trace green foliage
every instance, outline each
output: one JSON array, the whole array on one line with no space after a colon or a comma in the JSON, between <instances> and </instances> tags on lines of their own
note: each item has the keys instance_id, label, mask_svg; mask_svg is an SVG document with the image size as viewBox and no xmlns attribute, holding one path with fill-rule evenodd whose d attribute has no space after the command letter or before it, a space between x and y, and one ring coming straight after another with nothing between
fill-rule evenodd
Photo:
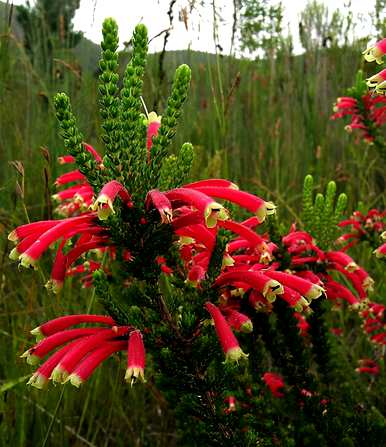
<instances>
[{"instance_id":1,"label":"green foliage","mask_svg":"<svg viewBox=\"0 0 386 447\"><path fill-rule=\"evenodd\" d=\"M83 391L65 390L64 406L56 417L51 441L60 445L79 443L126 445L278 445L372 445L384 438L384 403L374 398L383 383L356 376L352 369L356 359L366 356L370 350L361 337L353 339L353 323L343 311L315 313L312 343L300 336L291 310L279 301L272 316L249 312L255 328L250 338L240 338L248 347L249 363L231 367L223 365L223 357L202 305L209 297L218 298L213 291L205 289L200 293L176 279L162 276L153 258L160 253L172 261L174 255L168 251L171 235L158 224L158 216L151 212L140 214L117 206L117 214L109 223L113 239L119 244L133 246L135 258L127 270L119 252L112 266L114 280L108 280L102 269L94 274L96 294L104 309L120 323L132 324L143 330L149 351L147 361L150 380L147 385L130 391L110 374L107 364ZM201 175L209 160L214 160L213 169L217 177L227 168L232 178L240 177L245 183L254 178L258 159L259 175L274 193L286 192L286 198L296 201L298 180L312 165L324 179L339 160L343 162L343 170L355 178L355 167L340 154L339 147L347 144L337 131L327 132L320 115L335 94L336 85L351 83L350 75L339 71L342 65L351 69L352 53L348 52L316 56L318 67L314 73L304 58L293 58L288 65L283 59L277 67L279 83L264 87L271 76L265 60L260 65L223 58L221 76L226 84L233 79L235 64L241 71L241 86L228 112L229 134L220 134L214 122L213 99L220 99L208 73L214 67L208 56L204 68L194 68L196 81L187 119L182 120L182 129L196 142L202 142ZM184 144L175 155L169 155L169 132L175 125L172 107L164 124L163 155L153 174L147 163L146 139L140 104L145 42L143 29L131 63L133 68L120 96L115 89L115 54L107 53L109 42L101 59L106 61L106 88L101 91L102 118L106 170L101 175L91 155L81 146L82 139L67 97L59 95L55 102L66 147L97 191L106 179L113 178L116 133L116 110L109 107L119 97L123 117L129 109L128 119L119 122L132 133L118 158L125 161L124 184L135 187L140 209L148 176L153 176L156 187L163 189L180 186L188 174L193 152L191 144ZM0 335L4 340L4 356L0 371L6 377L21 377L26 371L12 359L26 342L21 334L28 328L63 311L62 304L40 293L38 282L29 276L24 282L6 264L2 281L4 330ZM55 126L40 103L33 77L27 77L34 90L15 92L15 103L5 87L4 105L0 104L5 133L1 132L0 141L13 157L25 156L28 176L39 173L35 155L31 163L26 150L45 142L56 151L57 141L51 134ZM40 444L57 401L54 389L46 396L26 395L24 389L15 385L15 390L9 390L0 405L5 422L0 430L8 445ZM339 195L334 210L335 188L328 185L325 196L320 195L314 204L313 179L307 179L306 200L309 216L303 223L313 223L317 208L317 232L326 242L334 237L322 234L326 227L335 231L336 227L328 224L341 218L348 197ZM79 118L79 125L87 135L95 135L94 81L84 78L81 93L71 82L64 88L72 90L73 104ZM287 385L285 399L272 398L261 382L261 374L268 369L283 372ZM93 294L85 290L75 292L69 283L64 296L69 311L94 310ZM43 212L35 207L41 194L37 180L27 190L28 209L36 215ZM327 344L318 332L342 323L346 333L334 344L326 333ZM334 156L314 158L315 141L325 148L338 147ZM229 392L237 397L237 413L226 414L222 411ZM221 237L211 263L214 277L227 237ZM18 120L15 110L27 97L30 102L26 122ZM320 372L331 367L330 359L339 359L339 368L334 365L334 379L327 384ZM304 385L317 393L311 398L298 399L298 392ZM17 211L1 214L2 222L20 219ZM322 74L334 66L334 78L327 83ZM150 98L154 77L150 75L144 90ZM319 402L325 396L332 402L323 408ZM106 25L110 34L114 35L114 24ZM112 141L107 134L110 128L115 129ZM139 229L137 223L141 217L146 222ZM176 137L176 146L181 147L180 136ZM13 429L3 435L7 424ZM310 368L310 351L315 357ZM245 391L251 383L251 396ZM13 120L17 129L11 134ZM287 263L278 256L283 268ZM131 279L122 288L122 280ZM14 179L4 170L7 179ZM275 158L274 146L280 156ZM280 233L274 242L280 243Z\"/></svg>"},{"instance_id":2,"label":"green foliage","mask_svg":"<svg viewBox=\"0 0 386 447\"><path fill-rule=\"evenodd\" d=\"M61 134L68 152L76 159L80 172L85 175L89 183L95 188L99 189L103 183L102 179L102 175L98 166L94 158L90 152L85 149L82 143L83 137L77 127L76 120L71 108L70 100L65 93L58 93L54 100L57 118L59 122Z\"/></svg>"},{"instance_id":3,"label":"green foliage","mask_svg":"<svg viewBox=\"0 0 386 447\"><path fill-rule=\"evenodd\" d=\"M141 118L141 98L144 72L148 47L146 26L138 25L135 29L133 36L133 48L132 57L126 68L123 80L123 87L121 91L121 118L122 142L121 155L123 175L126 181L130 179L131 181L139 186L145 170L146 159L146 144L145 140L146 128Z\"/></svg>"},{"instance_id":4,"label":"green foliage","mask_svg":"<svg viewBox=\"0 0 386 447\"><path fill-rule=\"evenodd\" d=\"M102 50L102 54L100 62L101 73L99 77L100 109L102 120L101 126L103 130L102 139L106 148L106 153L103 163L111 171L115 178L120 179L120 173L116 171L115 166L119 166L117 155L120 149L121 137L119 117L119 110L118 83L119 79L118 70L118 56L117 51L119 39L118 38L118 28L116 22L112 19L106 19L103 23L103 27L102 32L103 36L103 40L101 44Z\"/></svg>"},{"instance_id":5,"label":"green foliage","mask_svg":"<svg viewBox=\"0 0 386 447\"><path fill-rule=\"evenodd\" d=\"M194 152L193 147L189 142L182 145L177 157L176 155L169 155L163 159L158 180L158 188L161 190L168 190L180 186L185 183L191 171L194 159Z\"/></svg>"},{"instance_id":6,"label":"green foliage","mask_svg":"<svg viewBox=\"0 0 386 447\"><path fill-rule=\"evenodd\" d=\"M150 172L149 186L153 187L157 186L159 174L159 169L166 154L171 141L175 135L178 121L182 111L182 107L187 97L191 78L191 69L186 65L181 65L176 71L170 96L169 96L165 113L162 119L158 134L153 140L153 145L151 151Z\"/></svg>"},{"instance_id":7,"label":"green foliage","mask_svg":"<svg viewBox=\"0 0 386 447\"><path fill-rule=\"evenodd\" d=\"M317 242L317 245L324 250L330 248L336 239L338 228L337 224L341 220L347 204L347 194L341 193L338 197L335 205L336 187L335 182L330 181L327 186L325 195L318 192L313 200L313 193L314 183L312 175L307 175L304 180L303 193L303 203L302 220L305 230L310 233Z\"/></svg>"},{"instance_id":8,"label":"green foliage","mask_svg":"<svg viewBox=\"0 0 386 447\"><path fill-rule=\"evenodd\" d=\"M25 5L16 5L16 14L18 22L21 25L23 32L24 45L33 64L39 69L43 68L50 76L54 77L52 59L53 53L60 48L72 48L79 42L82 37L82 32L74 32L72 21L76 11L79 8L80 0L66 0L58 2L47 0L37 0L32 7L28 0Z\"/></svg>"},{"instance_id":9,"label":"green foliage","mask_svg":"<svg viewBox=\"0 0 386 447\"><path fill-rule=\"evenodd\" d=\"M240 32L241 50L247 50L251 53L261 50L265 52L267 56L275 53L282 39L283 6L281 2L275 5L271 5L269 1L265 0L240 0Z\"/></svg>"}]
</instances>

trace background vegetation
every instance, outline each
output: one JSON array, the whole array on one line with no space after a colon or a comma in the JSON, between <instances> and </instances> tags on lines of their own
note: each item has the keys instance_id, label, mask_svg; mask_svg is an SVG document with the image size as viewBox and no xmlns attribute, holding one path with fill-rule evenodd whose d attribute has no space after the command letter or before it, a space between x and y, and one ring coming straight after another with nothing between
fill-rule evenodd
<instances>
[{"instance_id":1,"label":"background vegetation","mask_svg":"<svg viewBox=\"0 0 386 447\"><path fill-rule=\"evenodd\" d=\"M60 298L47 295L42 285L45 281L30 272L18 273L16 265L9 262L6 236L11 229L29 219L49 218L52 214L50 195L54 192L53 181L61 170L55 159L65 151L58 137L52 102L54 92L64 91L69 94L86 140L99 149L97 102L97 66L99 47L72 30L71 22L79 1L53 2L40 0L35 7L14 8L0 2L0 344L0 440L3 445L97 445L146 445L159 446L176 444L171 413L151 381L144 387L129 389L121 380L122 368L110 368L114 375L98 372L88 385L79 390L64 388L65 399L57 406L61 389L44 393L27 389L24 384L31 371L17 358L27 344L28 331L42 321L66 312L97 311L92 291L68 284ZM384 207L385 168L375 149L343 131L343 123L330 120L333 102L352 85L358 69L374 71L373 65L365 65L360 55L370 36L355 36L355 20L348 12L344 16L326 9L323 3L311 2L302 13L299 25L299 36L305 51L302 55L294 55L291 38L283 34L282 9L264 1L235 1L234 49L249 58L221 54L221 41L216 55L189 51L168 52L150 55L144 89L146 106L162 114L174 69L182 62L192 67L192 88L175 145L190 140L198 151L194 177L221 176L229 178L277 203L280 208L280 218L289 220L298 217L304 175L313 173L319 188L334 178L340 191L348 194L350 212L361 199L369 207ZM368 346L364 340L353 340L349 332L340 349L347 350L348 363L366 354ZM384 30L385 1L377 0L373 18L372 36L381 36ZM130 44L120 55L123 63L130 55ZM371 390L374 382L370 381L365 385Z\"/></svg>"}]
</instances>

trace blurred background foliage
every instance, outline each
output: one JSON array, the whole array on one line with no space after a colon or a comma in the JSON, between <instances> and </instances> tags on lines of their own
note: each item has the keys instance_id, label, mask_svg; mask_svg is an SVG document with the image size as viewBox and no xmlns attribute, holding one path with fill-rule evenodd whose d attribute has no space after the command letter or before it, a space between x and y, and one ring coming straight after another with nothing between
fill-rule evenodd
<instances>
[{"instance_id":1,"label":"blurred background foliage","mask_svg":"<svg viewBox=\"0 0 386 447\"><path fill-rule=\"evenodd\" d=\"M376 0L375 10L371 12L372 28L368 36L356 36L357 22L351 11L349 2L344 12L329 10L323 2L310 1L300 15L298 33L304 53L294 54L293 37L284 31L282 3L273 4L267 0L234 0L231 54L224 54L216 27L221 15L214 2L193 2L192 7L211 7L215 18L213 34L217 50L216 54L189 51L165 51L149 56L144 90L147 107L162 115L174 70L180 63L188 63L192 69L192 89L175 143L177 148L185 141L191 141L195 147L197 156L192 177L223 176L277 203L280 219L294 219L299 213L304 175L313 173L318 189L334 178L339 191L347 193L351 212L362 199L367 207L384 206L385 167L376 151L369 145L343 131L343 123L330 120L333 102L353 84L358 69L374 71L374 66L364 63L361 54L370 37L383 37L386 30L386 0ZM48 296L39 277L28 272L21 275L8 259L9 248L6 236L13 227L26 221L51 217L50 195L54 192L53 181L61 171L55 159L65 151L58 136L52 101L54 92L64 91L69 94L82 131L90 144L100 149L97 87L99 47L74 30L72 21L80 0L37 0L34 4L16 7L0 2L0 327L1 349L0 368L0 439L3 445L19 446L30 445L92 446L123 445L177 445L170 411L151 382L144 388L129 389L118 377L99 373L81 390L65 389L64 405L57 406L60 389L42 393L26 389L23 382L30 371L16 356L25 350L28 331L40 322L65 312L98 311L92 291L68 284L61 298ZM364 340L354 343L350 358L362 357L368 348ZM130 41L120 55L123 68L130 56ZM123 366L111 370L122 374ZM47 275L44 264L41 275Z\"/></svg>"}]
</instances>

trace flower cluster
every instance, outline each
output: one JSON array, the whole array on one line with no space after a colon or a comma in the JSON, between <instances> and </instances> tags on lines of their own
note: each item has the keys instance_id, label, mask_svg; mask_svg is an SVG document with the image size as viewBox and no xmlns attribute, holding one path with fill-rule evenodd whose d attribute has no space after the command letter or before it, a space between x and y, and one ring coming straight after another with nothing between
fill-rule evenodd
<instances>
[{"instance_id":1,"label":"flower cluster","mask_svg":"<svg viewBox=\"0 0 386 447\"><path fill-rule=\"evenodd\" d=\"M363 321L363 329L365 333L370 339L374 343L382 346L386 346L386 333L385 310L385 306L382 304L373 302L369 302L367 307L359 313Z\"/></svg>"},{"instance_id":2,"label":"flower cluster","mask_svg":"<svg viewBox=\"0 0 386 447\"><path fill-rule=\"evenodd\" d=\"M363 53L364 57L367 62L371 62L376 61L378 65L383 63L383 58L386 53L386 37L380 41L366 49ZM382 71L368 78L368 86L374 89L376 93L380 94L384 94L386 90L386 69L383 69Z\"/></svg>"},{"instance_id":3,"label":"flower cluster","mask_svg":"<svg viewBox=\"0 0 386 447\"><path fill-rule=\"evenodd\" d=\"M145 352L141 333L129 326L118 326L111 317L99 315L70 315L51 320L32 330L32 334L37 336L39 341L35 346L27 350L21 357L26 358L28 364L35 365L49 355L49 357L34 373L28 383L33 386L40 389L44 388L50 379L54 382L63 384L68 382L77 387L86 381L100 364L114 353L126 350L128 354L127 368L125 378L129 382L133 383L138 378L144 381ZM83 323L97 323L107 325L107 327L75 328L72 327Z\"/></svg>"},{"instance_id":4,"label":"flower cluster","mask_svg":"<svg viewBox=\"0 0 386 447\"><path fill-rule=\"evenodd\" d=\"M334 113L330 118L334 120L339 118L350 117L351 121L345 126L345 130L350 133L357 129L361 132L361 136L367 143L371 143L374 141L375 135L374 131L382 126L386 121L386 98L382 96L374 96L368 93L357 97L347 96L339 97L334 105Z\"/></svg>"},{"instance_id":5,"label":"flower cluster","mask_svg":"<svg viewBox=\"0 0 386 447\"><path fill-rule=\"evenodd\" d=\"M346 251L351 247L356 245L360 242L368 242L373 247L377 247L379 244L381 239L385 239L385 222L386 212L376 209L372 209L365 214L359 211L355 211L349 219L342 220L339 224L340 227L345 229L345 233L338 238L337 242L341 247L341 251ZM384 257L386 252L385 243L374 250L377 257Z\"/></svg>"}]
</instances>

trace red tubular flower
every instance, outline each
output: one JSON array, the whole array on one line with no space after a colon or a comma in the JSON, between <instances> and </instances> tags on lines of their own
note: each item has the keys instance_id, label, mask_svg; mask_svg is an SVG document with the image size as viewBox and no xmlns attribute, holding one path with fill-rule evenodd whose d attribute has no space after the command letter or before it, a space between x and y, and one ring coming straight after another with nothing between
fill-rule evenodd
<instances>
[{"instance_id":1,"label":"red tubular flower","mask_svg":"<svg viewBox=\"0 0 386 447\"><path fill-rule=\"evenodd\" d=\"M43 253L52 243L65 236L67 232L73 232L75 228L81 226L86 223L91 223L95 217L95 213L88 213L83 215L59 221L53 221L55 225L50 225L50 228L42 233L36 241L23 253L19 256L20 264L25 267L34 267L36 263Z\"/></svg>"},{"instance_id":2,"label":"red tubular flower","mask_svg":"<svg viewBox=\"0 0 386 447\"><path fill-rule=\"evenodd\" d=\"M248 357L241 349L238 342L226 320L219 309L216 306L209 302L204 305L210 314L214 322L216 333L223 350L226 357L226 361L237 362L243 358L247 358Z\"/></svg>"},{"instance_id":3,"label":"red tubular flower","mask_svg":"<svg viewBox=\"0 0 386 447\"><path fill-rule=\"evenodd\" d=\"M56 179L55 184L57 186L64 185L73 182L81 181L84 182L86 181L86 177L77 170L74 170L61 175Z\"/></svg>"},{"instance_id":4,"label":"red tubular flower","mask_svg":"<svg viewBox=\"0 0 386 447\"><path fill-rule=\"evenodd\" d=\"M138 379L139 379L145 382L144 374L145 362L145 350L142 335L140 331L136 330L131 332L129 336L128 347L128 364L126 372L125 377L126 382L130 382L132 386Z\"/></svg>"},{"instance_id":5,"label":"red tubular flower","mask_svg":"<svg viewBox=\"0 0 386 447\"><path fill-rule=\"evenodd\" d=\"M148 157L148 161L150 161L151 157L151 150L153 143L153 137L157 136L161 123L161 116L158 116L154 111L149 113L147 119L146 118L145 123L147 126L147 143Z\"/></svg>"},{"instance_id":6,"label":"red tubular flower","mask_svg":"<svg viewBox=\"0 0 386 447\"><path fill-rule=\"evenodd\" d=\"M65 156L61 156L57 159L59 163L60 164L68 164L75 163L75 157L74 157L70 155L63 155Z\"/></svg>"},{"instance_id":7,"label":"red tubular flower","mask_svg":"<svg viewBox=\"0 0 386 447\"><path fill-rule=\"evenodd\" d=\"M202 244L210 251L212 250L215 244L215 236L206 226L199 224L197 225L192 225L187 227L183 227L175 231L176 234L182 237L186 237L191 238L195 241L196 244Z\"/></svg>"},{"instance_id":8,"label":"red tubular flower","mask_svg":"<svg viewBox=\"0 0 386 447\"><path fill-rule=\"evenodd\" d=\"M70 250L65 256L62 250L66 240L63 241L58 250L52 268L50 280L46 283L45 287L49 290L56 294L60 292L63 286L67 270L82 254L91 250L104 247L109 243L109 239L105 237L98 237L96 232L96 237L94 237L90 240L82 244L80 238L72 250ZM97 232L103 231L102 227L96 227Z\"/></svg>"},{"instance_id":9,"label":"red tubular flower","mask_svg":"<svg viewBox=\"0 0 386 447\"><path fill-rule=\"evenodd\" d=\"M226 220L228 221L219 222L219 226L229 230L237 234L249 242L251 248L260 251L266 251L267 247L266 243L262 237L247 227L239 223L235 222L231 220Z\"/></svg>"},{"instance_id":10,"label":"red tubular flower","mask_svg":"<svg viewBox=\"0 0 386 447\"><path fill-rule=\"evenodd\" d=\"M264 298L264 296L260 293L255 290L253 290L249 293L248 300L248 301L250 305L255 311L260 312L270 312L272 309L272 304Z\"/></svg>"},{"instance_id":11,"label":"red tubular flower","mask_svg":"<svg viewBox=\"0 0 386 447\"><path fill-rule=\"evenodd\" d=\"M130 203L130 196L125 187L120 183L114 180L104 185L92 207L93 210L98 212L98 218L101 220L105 220L109 217L111 213L115 213L113 206L113 203L118 194L124 203Z\"/></svg>"},{"instance_id":12,"label":"red tubular flower","mask_svg":"<svg viewBox=\"0 0 386 447\"><path fill-rule=\"evenodd\" d=\"M327 261L340 264L340 265L350 273L354 272L360 268L358 266L351 257L344 253L340 251L330 251L326 253L326 257Z\"/></svg>"},{"instance_id":13,"label":"red tubular flower","mask_svg":"<svg viewBox=\"0 0 386 447\"><path fill-rule=\"evenodd\" d=\"M370 359L362 359L358 360L359 367L355 369L356 372L361 373L366 373L372 375L379 375L380 371L380 368L378 364L374 361Z\"/></svg>"},{"instance_id":14,"label":"red tubular flower","mask_svg":"<svg viewBox=\"0 0 386 447\"><path fill-rule=\"evenodd\" d=\"M217 225L217 220L226 220L228 217L228 213L222 205L216 202L209 196L197 190L185 188L177 188L164 193L171 202L175 201L195 207L196 209L200 211L205 221L206 226L209 228L213 228Z\"/></svg>"},{"instance_id":15,"label":"red tubular flower","mask_svg":"<svg viewBox=\"0 0 386 447\"><path fill-rule=\"evenodd\" d=\"M170 202L166 195L155 189L148 192L146 200L146 207L149 208L151 203L152 203L159 213L161 217L161 222L166 224L170 224L173 220L172 207Z\"/></svg>"},{"instance_id":16,"label":"red tubular flower","mask_svg":"<svg viewBox=\"0 0 386 447\"><path fill-rule=\"evenodd\" d=\"M93 351L101 345L113 340L113 339L127 334L129 330L129 326L114 326L109 329L101 329L96 333L82 339L61 359L52 372L52 381L63 383L87 354Z\"/></svg>"},{"instance_id":17,"label":"red tubular flower","mask_svg":"<svg viewBox=\"0 0 386 447\"><path fill-rule=\"evenodd\" d=\"M228 405L229 406L225 409L225 413L228 414L232 412L233 412L237 411L236 406L236 400L235 396L230 396L226 398L225 401Z\"/></svg>"},{"instance_id":18,"label":"red tubular flower","mask_svg":"<svg viewBox=\"0 0 386 447\"><path fill-rule=\"evenodd\" d=\"M268 271L265 271L264 274L260 272L232 270L220 274L212 286L216 287L220 287L218 286L233 284L238 281L246 283L259 292L270 302L275 301L276 295L281 294L284 292L282 285L276 280L267 276Z\"/></svg>"},{"instance_id":19,"label":"red tubular flower","mask_svg":"<svg viewBox=\"0 0 386 447\"><path fill-rule=\"evenodd\" d=\"M383 244L376 249L375 249L373 253L374 253L377 258L381 259L386 257L386 243L383 243Z\"/></svg>"},{"instance_id":20,"label":"red tubular flower","mask_svg":"<svg viewBox=\"0 0 386 447\"><path fill-rule=\"evenodd\" d=\"M67 315L53 319L31 330L31 334L41 339L62 331L72 326L84 323L97 323L106 324L110 326L114 326L115 324L114 320L109 316L100 315L82 314L76 315Z\"/></svg>"},{"instance_id":21,"label":"red tubular flower","mask_svg":"<svg viewBox=\"0 0 386 447\"><path fill-rule=\"evenodd\" d=\"M284 291L283 294L279 295L282 298L287 302L289 306L293 308L297 312L302 312L303 310L308 308L309 304L307 301L300 293L293 289L287 286L283 286Z\"/></svg>"},{"instance_id":22,"label":"red tubular flower","mask_svg":"<svg viewBox=\"0 0 386 447\"><path fill-rule=\"evenodd\" d=\"M52 371L67 352L73 348L78 341L76 340L56 351L53 355L49 357L47 361L42 364L33 374L27 383L27 384L35 387L39 389L43 389L47 384L51 376Z\"/></svg>"},{"instance_id":23,"label":"red tubular flower","mask_svg":"<svg viewBox=\"0 0 386 447\"><path fill-rule=\"evenodd\" d=\"M364 300L367 296L366 290L364 289L362 280L361 279L357 274L356 276L356 272L352 273L349 272L345 269L339 264L333 263L332 263L327 267L331 270L335 270L341 273L350 281L352 285L355 289L358 294L360 299Z\"/></svg>"},{"instance_id":24,"label":"red tubular flower","mask_svg":"<svg viewBox=\"0 0 386 447\"><path fill-rule=\"evenodd\" d=\"M247 192L236 190L231 188L217 187L200 187L195 189L207 195L221 199L227 200L233 202L253 213L257 216L260 222L264 221L267 215L275 214L276 206L271 202L267 202L260 198Z\"/></svg>"},{"instance_id":25,"label":"red tubular flower","mask_svg":"<svg viewBox=\"0 0 386 447\"><path fill-rule=\"evenodd\" d=\"M49 229L57 225L59 223L64 221L62 220L50 220L46 221L40 221L22 225L13 230L8 236L8 239L13 242L18 242L25 238L26 238L32 235L39 235L43 233Z\"/></svg>"},{"instance_id":26,"label":"red tubular flower","mask_svg":"<svg viewBox=\"0 0 386 447\"><path fill-rule=\"evenodd\" d=\"M228 180L224 179L205 179L203 180L202 180L191 183L184 185L184 188L189 188L193 189L203 187L222 187L229 188L237 190L239 189L237 185Z\"/></svg>"},{"instance_id":27,"label":"red tubular flower","mask_svg":"<svg viewBox=\"0 0 386 447\"><path fill-rule=\"evenodd\" d=\"M284 394L280 391L279 390L285 386L284 380L283 379L279 374L268 372L264 373L264 374L262 378L265 383L269 388L273 396L280 398L284 397Z\"/></svg>"},{"instance_id":28,"label":"red tubular flower","mask_svg":"<svg viewBox=\"0 0 386 447\"><path fill-rule=\"evenodd\" d=\"M27 363L33 365L39 362L43 357L56 348L74 339L82 338L82 339L88 336L93 335L101 331L106 331L106 329L100 328L80 328L76 329L72 329L57 332L50 336L44 339L39 342L33 347L29 349L21 355L21 358L26 358Z\"/></svg>"},{"instance_id":29,"label":"red tubular flower","mask_svg":"<svg viewBox=\"0 0 386 447\"><path fill-rule=\"evenodd\" d=\"M73 371L66 379L65 382L69 382L74 386L78 387L82 384L91 376L94 371L100 364L114 353L118 351L126 350L127 343L124 339L119 341L114 341L105 343L101 346L95 349L80 362Z\"/></svg>"},{"instance_id":30,"label":"red tubular flower","mask_svg":"<svg viewBox=\"0 0 386 447\"><path fill-rule=\"evenodd\" d=\"M359 304L359 300L355 295L351 293L351 291L339 283L333 280L327 274L324 285L326 292L327 298L331 300L342 299L346 301L351 305L355 307Z\"/></svg>"},{"instance_id":31,"label":"red tubular flower","mask_svg":"<svg viewBox=\"0 0 386 447\"><path fill-rule=\"evenodd\" d=\"M384 38L376 43L376 44L369 47L362 53L364 57L367 62L371 62L375 61L379 64L383 64L383 57L385 53L386 55L386 39Z\"/></svg>"},{"instance_id":32,"label":"red tubular flower","mask_svg":"<svg viewBox=\"0 0 386 447\"><path fill-rule=\"evenodd\" d=\"M231 308L224 307L222 310L225 314L227 321L232 328L238 331L248 333L253 331L253 326L252 322L248 316L237 311Z\"/></svg>"},{"instance_id":33,"label":"red tubular flower","mask_svg":"<svg viewBox=\"0 0 386 447\"><path fill-rule=\"evenodd\" d=\"M294 316L297 320L298 321L297 326L299 330L300 335L303 337L307 336L310 326L305 317L300 313L296 312L295 311Z\"/></svg>"},{"instance_id":34,"label":"red tubular flower","mask_svg":"<svg viewBox=\"0 0 386 447\"><path fill-rule=\"evenodd\" d=\"M386 69L383 69L383 70L367 79L367 84L369 88L371 88L375 89L376 93L380 94L384 94L386 89Z\"/></svg>"},{"instance_id":35,"label":"red tubular flower","mask_svg":"<svg viewBox=\"0 0 386 447\"><path fill-rule=\"evenodd\" d=\"M83 146L87 151L91 153L97 162L98 163L102 163L102 158L98 153L90 144L83 142Z\"/></svg>"},{"instance_id":36,"label":"red tubular flower","mask_svg":"<svg viewBox=\"0 0 386 447\"><path fill-rule=\"evenodd\" d=\"M282 272L270 270L265 272L266 276L275 280L299 292L299 293L310 301L317 298L322 295L323 291L324 291L322 287L317 284L314 284L298 276Z\"/></svg>"}]
</instances>

